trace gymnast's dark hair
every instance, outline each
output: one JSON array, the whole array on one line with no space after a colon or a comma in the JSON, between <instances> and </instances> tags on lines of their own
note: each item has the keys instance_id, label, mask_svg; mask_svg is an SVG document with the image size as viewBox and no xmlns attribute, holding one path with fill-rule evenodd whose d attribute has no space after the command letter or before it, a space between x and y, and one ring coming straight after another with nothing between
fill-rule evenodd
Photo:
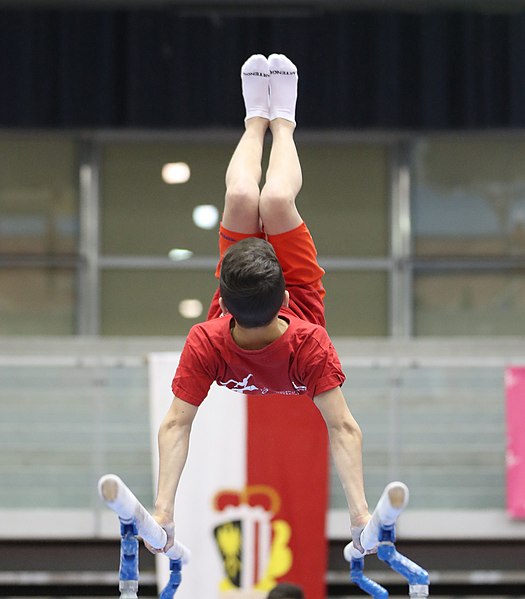
<instances>
[{"instance_id":1,"label":"gymnast's dark hair","mask_svg":"<svg viewBox=\"0 0 525 599\"><path fill-rule=\"evenodd\" d=\"M280 583L268 594L267 599L305 599L304 593L300 587L293 584L287 583Z\"/></svg>"},{"instance_id":2,"label":"gymnast's dark hair","mask_svg":"<svg viewBox=\"0 0 525 599\"><path fill-rule=\"evenodd\" d=\"M277 314L282 304L285 290L285 282L282 270L272 246L268 241L259 238L251 237L240 241L228 248L223 257L220 274L220 293L225 306L241 327L252 328L264 326L270 323Z\"/></svg>"}]
</instances>

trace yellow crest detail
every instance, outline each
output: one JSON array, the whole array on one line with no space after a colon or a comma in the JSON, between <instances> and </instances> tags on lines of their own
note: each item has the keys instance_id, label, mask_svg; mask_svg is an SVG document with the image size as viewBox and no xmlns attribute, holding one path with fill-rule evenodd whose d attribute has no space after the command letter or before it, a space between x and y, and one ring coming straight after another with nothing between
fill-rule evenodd
<instances>
[{"instance_id":1,"label":"yellow crest detail","mask_svg":"<svg viewBox=\"0 0 525 599\"><path fill-rule=\"evenodd\" d=\"M282 519L274 519L281 506L281 498L275 489L267 485L252 485L240 490L229 489L218 492L214 497L213 502L215 510L222 513L221 522L214 529L215 540L223 562L225 576L220 585L220 590L224 592L236 589L270 591L277 583L277 579L285 575L292 567L293 555L289 545L292 532L290 524Z\"/></svg>"}]
</instances>

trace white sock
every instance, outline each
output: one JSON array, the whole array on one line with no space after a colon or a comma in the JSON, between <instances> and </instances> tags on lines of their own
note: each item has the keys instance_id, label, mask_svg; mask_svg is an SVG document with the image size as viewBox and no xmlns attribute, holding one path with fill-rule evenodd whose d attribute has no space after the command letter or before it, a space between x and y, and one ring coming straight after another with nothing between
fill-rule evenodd
<instances>
[{"instance_id":1,"label":"white sock","mask_svg":"<svg viewBox=\"0 0 525 599\"><path fill-rule=\"evenodd\" d=\"M242 91L246 109L246 119L254 117L261 117L269 119L269 68L268 61L265 56L258 54L251 56L243 65L241 69Z\"/></svg>"},{"instance_id":2,"label":"white sock","mask_svg":"<svg viewBox=\"0 0 525 599\"><path fill-rule=\"evenodd\" d=\"M282 118L290 121L295 124L295 109L297 97L297 85L298 79L297 68L285 55L279 54L272 54L268 59L270 71L270 119Z\"/></svg>"}]
</instances>

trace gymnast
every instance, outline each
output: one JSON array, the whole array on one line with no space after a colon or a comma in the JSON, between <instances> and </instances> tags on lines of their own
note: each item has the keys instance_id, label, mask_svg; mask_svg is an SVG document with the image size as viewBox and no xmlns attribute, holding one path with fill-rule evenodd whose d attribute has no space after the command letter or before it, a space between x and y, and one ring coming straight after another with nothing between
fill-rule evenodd
<instances>
[{"instance_id":1,"label":"gymnast","mask_svg":"<svg viewBox=\"0 0 525 599\"><path fill-rule=\"evenodd\" d=\"M190 329L172 384L174 399L159 429L160 468L154 518L166 531L168 539L164 548L147 547L154 553L166 552L174 542L174 501L180 477L186 462L192 422L213 381L241 393L263 395L267 393L283 395L283 401L290 401L294 395L303 394L312 399L326 422L333 459L347 498L352 540L361 552L360 534L370 517L364 489L362 461L362 434L346 403L341 387L345 379L338 356L325 328L323 270L318 263L314 242L296 207L295 199L302 185L302 173L294 138L298 75L296 66L283 54L253 55L243 65L241 71L242 91L246 109L245 130L227 167L225 204L219 235L220 257L216 273L220 284L212 300L207 320ZM270 129L272 144L264 185L260 188L262 173L261 161L266 131Z\"/></svg>"}]
</instances>

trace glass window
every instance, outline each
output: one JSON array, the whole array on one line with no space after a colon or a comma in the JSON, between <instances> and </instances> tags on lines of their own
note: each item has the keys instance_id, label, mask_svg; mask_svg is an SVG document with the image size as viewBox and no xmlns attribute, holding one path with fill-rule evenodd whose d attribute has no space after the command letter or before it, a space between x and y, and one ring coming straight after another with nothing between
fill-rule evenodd
<instances>
[{"instance_id":1,"label":"glass window","mask_svg":"<svg viewBox=\"0 0 525 599\"><path fill-rule=\"evenodd\" d=\"M414 309L415 331L417 336L500 335L525 335L525 277L524 273L470 272L459 272L448 274L419 274L415 277L414 288L415 311Z\"/></svg>"},{"instance_id":2,"label":"glass window","mask_svg":"<svg viewBox=\"0 0 525 599\"><path fill-rule=\"evenodd\" d=\"M148 421L148 388L147 369L120 365L107 367L97 362L93 367L52 365L40 366L30 363L23 366L0 366L0 404L3 408L0 423L0 504L2 508L29 509L93 509L95 482L102 472L118 472L146 505L152 505L151 490L151 449Z\"/></svg>"},{"instance_id":3,"label":"glass window","mask_svg":"<svg viewBox=\"0 0 525 599\"><path fill-rule=\"evenodd\" d=\"M77 193L77 161L74 141L63 138L45 136L33 137L0 136L0 153L3 168L0 168L0 253L9 254L37 254L42 255L71 254L76 252L78 220Z\"/></svg>"},{"instance_id":4,"label":"glass window","mask_svg":"<svg viewBox=\"0 0 525 599\"><path fill-rule=\"evenodd\" d=\"M216 254L216 227L208 230L196 227L193 221L193 211L197 205L210 204L222 212L225 188L224 179L226 169L236 141L229 143L110 143L104 148L102 166L102 246L104 254L137 254L166 255L172 247L186 248L201 254ZM388 190L387 149L383 146L302 142L298 144L303 170L304 183L298 198L298 207L314 236L320 255L385 256L388 250ZM186 183L169 184L161 177L164 165L181 162L189 165L190 177Z\"/></svg>"},{"instance_id":5,"label":"glass window","mask_svg":"<svg viewBox=\"0 0 525 599\"><path fill-rule=\"evenodd\" d=\"M388 147L360 144L297 143L301 159L303 175L303 187L297 199L298 209L311 231L320 255L359 257L383 257L388 254L389 236Z\"/></svg>"},{"instance_id":6,"label":"glass window","mask_svg":"<svg viewBox=\"0 0 525 599\"><path fill-rule=\"evenodd\" d=\"M5 266L0 270L0 333L13 335L70 334L74 333L75 313L75 272L74 267L77 251L78 225L78 169L76 145L74 140L55 135L15 135L0 135L0 236L0 255ZM57 258L61 266L56 268Z\"/></svg>"},{"instance_id":7,"label":"glass window","mask_svg":"<svg viewBox=\"0 0 525 599\"><path fill-rule=\"evenodd\" d=\"M364 471L367 494L369 501L380 496L385 486L385 480L391 480L392 472L390 465L393 458L390 440L392 436L391 427L392 423L390 399L391 373L389 369L348 366L342 366L347 377L343 387L343 392L350 409L359 424L363 433L363 453ZM330 483L330 509L348 509L345 493L338 476L336 468L331 458ZM343 359L349 356L348 352L339 351L339 356Z\"/></svg>"},{"instance_id":8,"label":"glass window","mask_svg":"<svg viewBox=\"0 0 525 599\"><path fill-rule=\"evenodd\" d=\"M108 255L150 255L167 256L169 251L174 248L188 249L200 255L213 255L217 253L217 226L207 229L196 226L193 220L194 209L200 205L213 205L222 213L225 189L224 178L229 159L235 143L187 143L111 143L104 146L102 159L101 204L101 238L102 253ZM190 177L187 182L176 184L166 183L162 172L166 164L183 163L189 167Z\"/></svg>"},{"instance_id":9,"label":"glass window","mask_svg":"<svg viewBox=\"0 0 525 599\"><path fill-rule=\"evenodd\" d=\"M426 367L402 370L390 390L396 397L395 413L391 414L396 426L390 433L397 438L392 451L397 454L398 471L394 476L407 483L411 491L411 507L417 509L473 509L502 508L504 504L505 472L505 436L504 403L501 399L503 374L501 369L489 368L430 368Z\"/></svg>"},{"instance_id":10,"label":"glass window","mask_svg":"<svg viewBox=\"0 0 525 599\"><path fill-rule=\"evenodd\" d=\"M419 256L525 256L525 140L511 139L506 140L469 138L462 139L454 138L424 140L416 144L413 203L414 252Z\"/></svg>"},{"instance_id":11,"label":"glass window","mask_svg":"<svg viewBox=\"0 0 525 599\"><path fill-rule=\"evenodd\" d=\"M103 335L186 335L193 324L205 320L211 298L217 287L217 282L212 273L205 271L170 270L104 270L101 280L102 302L101 317L102 325L101 330ZM325 275L327 329L332 336L387 336L387 277L386 273L365 272L342 273L338 272Z\"/></svg>"},{"instance_id":12,"label":"glass window","mask_svg":"<svg viewBox=\"0 0 525 599\"><path fill-rule=\"evenodd\" d=\"M368 499L374 503L384 489L385 480L401 480L407 483L411 492L410 506L415 509L501 509L505 501L505 423L504 404L501 400L503 375L502 368L474 368L461 365L461 358L451 356L449 360L457 365L446 367L395 367L395 346L392 346L392 364L383 366L354 366L345 368L347 377L343 390L349 406L363 432L363 457ZM331 508L346 509L346 499L335 470L331 470ZM364 360L373 360L373 356L364 354Z\"/></svg>"},{"instance_id":13,"label":"glass window","mask_svg":"<svg viewBox=\"0 0 525 599\"><path fill-rule=\"evenodd\" d=\"M73 269L61 269L40 267L28 268L0 268L0 335L69 335L74 333L75 279L75 273Z\"/></svg>"},{"instance_id":14,"label":"glass window","mask_svg":"<svg viewBox=\"0 0 525 599\"><path fill-rule=\"evenodd\" d=\"M102 273L101 282L101 333L107 335L186 335L194 324L205 320L211 299L217 287L217 282L212 272L203 271L161 270L107 270ZM202 313L195 309L199 307L199 302L202 307ZM189 304L190 311L184 311Z\"/></svg>"},{"instance_id":15,"label":"glass window","mask_svg":"<svg viewBox=\"0 0 525 599\"><path fill-rule=\"evenodd\" d=\"M224 200L224 175L237 139L227 142L171 142L107 143L103 148L101 218L103 255L149 255L166 256L173 248L186 249L200 255L217 256L217 223L206 229L194 225L195 208L200 205L213 206L220 214ZM298 144L303 167L304 181L297 205L312 232L320 255L386 256L388 252L389 220L387 148L370 144L323 143L307 141ZM104 334L186 334L192 324L203 319L216 283L211 272L160 271L104 271L102 278L102 330ZM387 298L385 273L338 273L329 274L328 321L334 335L387 335ZM199 300L205 308L200 318L182 317L181 310L191 316L197 304L185 300ZM186 181L178 184L166 183L172 177ZM345 312L349 302L355 306L351 316ZM268 158L268 145L262 162L264 171Z\"/></svg>"},{"instance_id":16,"label":"glass window","mask_svg":"<svg viewBox=\"0 0 525 599\"><path fill-rule=\"evenodd\" d=\"M327 330L331 336L349 336L353 337L366 336L388 336L388 306L387 302L388 290L388 275L383 272L364 272L339 272L327 273L324 278L324 285L327 291L325 299Z\"/></svg>"}]
</instances>

